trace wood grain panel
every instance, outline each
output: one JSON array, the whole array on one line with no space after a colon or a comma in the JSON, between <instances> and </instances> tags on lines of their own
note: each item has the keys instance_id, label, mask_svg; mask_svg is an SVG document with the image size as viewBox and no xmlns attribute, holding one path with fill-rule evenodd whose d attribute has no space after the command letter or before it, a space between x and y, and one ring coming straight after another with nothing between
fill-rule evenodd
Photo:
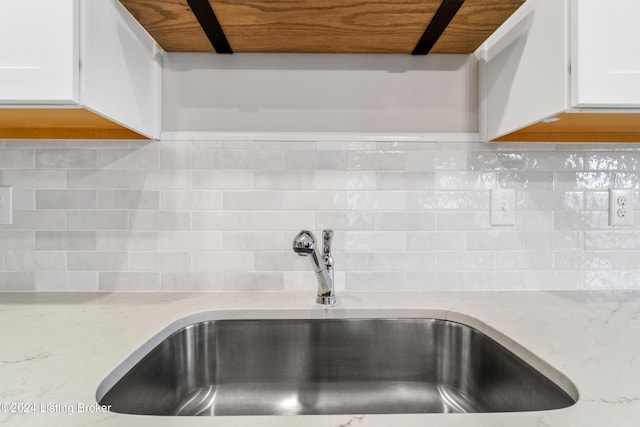
<instances>
[{"instance_id":1,"label":"wood grain panel","mask_svg":"<svg viewBox=\"0 0 640 427\"><path fill-rule=\"evenodd\" d=\"M90 111L83 109L54 108L48 109L22 108L0 108L0 138L13 139L148 139L141 135Z\"/></svg>"},{"instance_id":2,"label":"wood grain panel","mask_svg":"<svg viewBox=\"0 0 640 427\"><path fill-rule=\"evenodd\" d=\"M557 116L560 120L546 123L540 122L494 140L496 142L640 142L640 113L563 113Z\"/></svg>"},{"instance_id":3,"label":"wood grain panel","mask_svg":"<svg viewBox=\"0 0 640 427\"><path fill-rule=\"evenodd\" d=\"M466 0L463 5L431 51L433 53L472 53L510 16L523 4L525 0Z\"/></svg>"},{"instance_id":4,"label":"wood grain panel","mask_svg":"<svg viewBox=\"0 0 640 427\"><path fill-rule=\"evenodd\" d=\"M442 0L209 0L234 52L351 53L410 53L431 20ZM120 0L166 51L214 52L212 48L185 0ZM524 0L467 0L431 52L450 53L472 53Z\"/></svg>"}]
</instances>

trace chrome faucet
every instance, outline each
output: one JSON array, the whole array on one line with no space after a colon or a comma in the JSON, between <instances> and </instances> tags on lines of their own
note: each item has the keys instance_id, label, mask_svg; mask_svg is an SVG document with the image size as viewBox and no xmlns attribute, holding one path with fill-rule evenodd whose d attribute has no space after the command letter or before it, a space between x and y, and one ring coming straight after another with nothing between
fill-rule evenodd
<instances>
[{"instance_id":1,"label":"chrome faucet","mask_svg":"<svg viewBox=\"0 0 640 427\"><path fill-rule=\"evenodd\" d=\"M331 254L331 246L333 234L333 230L323 230L323 238L322 255L318 250L315 237L311 231L303 230L297 234L293 241L293 250L300 256L309 256L314 268L316 275L318 286L316 302L320 304L329 305L336 303L334 287L334 273L333 258Z\"/></svg>"}]
</instances>

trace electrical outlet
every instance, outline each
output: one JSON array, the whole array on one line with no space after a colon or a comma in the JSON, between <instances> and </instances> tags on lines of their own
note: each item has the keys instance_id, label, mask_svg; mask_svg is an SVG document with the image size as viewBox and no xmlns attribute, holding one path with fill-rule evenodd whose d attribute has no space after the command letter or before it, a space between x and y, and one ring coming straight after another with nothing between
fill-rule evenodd
<instances>
[{"instance_id":1,"label":"electrical outlet","mask_svg":"<svg viewBox=\"0 0 640 427\"><path fill-rule=\"evenodd\" d=\"M634 194L633 190L621 190L609 189L609 209L610 225L633 225L633 208Z\"/></svg>"},{"instance_id":2,"label":"electrical outlet","mask_svg":"<svg viewBox=\"0 0 640 427\"><path fill-rule=\"evenodd\" d=\"M515 189L491 189L491 225L515 225Z\"/></svg>"},{"instance_id":3,"label":"electrical outlet","mask_svg":"<svg viewBox=\"0 0 640 427\"><path fill-rule=\"evenodd\" d=\"M0 224L12 224L13 217L12 196L12 187L0 186Z\"/></svg>"}]
</instances>

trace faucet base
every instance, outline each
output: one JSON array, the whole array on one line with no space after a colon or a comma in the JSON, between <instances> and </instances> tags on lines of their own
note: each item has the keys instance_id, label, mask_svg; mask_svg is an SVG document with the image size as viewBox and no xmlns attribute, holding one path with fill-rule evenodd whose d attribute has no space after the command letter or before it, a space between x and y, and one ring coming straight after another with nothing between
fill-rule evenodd
<instances>
[{"instance_id":1,"label":"faucet base","mask_svg":"<svg viewBox=\"0 0 640 427\"><path fill-rule=\"evenodd\" d=\"M330 296L317 296L316 301L319 304L328 305L332 305L336 303L336 297L332 295Z\"/></svg>"}]
</instances>

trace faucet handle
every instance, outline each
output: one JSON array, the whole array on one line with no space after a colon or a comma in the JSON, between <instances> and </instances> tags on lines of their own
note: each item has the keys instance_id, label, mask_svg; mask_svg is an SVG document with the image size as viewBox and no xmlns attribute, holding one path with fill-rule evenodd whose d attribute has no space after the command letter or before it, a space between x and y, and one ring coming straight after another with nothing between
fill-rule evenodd
<instances>
[{"instance_id":1,"label":"faucet handle","mask_svg":"<svg viewBox=\"0 0 640 427\"><path fill-rule=\"evenodd\" d=\"M333 235L333 230L329 229L325 229L324 231L323 229L323 255L325 256L330 255L331 251L331 247Z\"/></svg>"}]
</instances>

